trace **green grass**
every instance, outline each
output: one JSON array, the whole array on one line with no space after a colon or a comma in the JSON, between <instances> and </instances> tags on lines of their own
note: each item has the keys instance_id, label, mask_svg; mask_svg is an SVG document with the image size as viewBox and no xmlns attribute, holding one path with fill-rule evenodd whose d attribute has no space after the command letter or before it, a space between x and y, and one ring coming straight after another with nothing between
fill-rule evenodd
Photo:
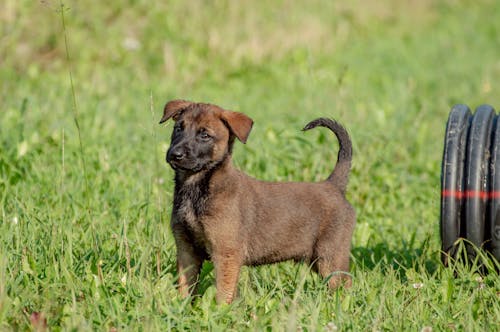
<instances>
[{"instance_id":1,"label":"green grass","mask_svg":"<svg viewBox=\"0 0 500 332\"><path fill-rule=\"evenodd\" d=\"M0 6L0 330L31 330L30 314L41 312L52 330L253 330L362 331L366 330L417 331L429 326L436 330L495 330L500 324L500 280L494 271L499 263L485 259L490 274L481 277L459 261L455 272L439 263L439 176L445 124L450 106L460 102L474 107L486 102L500 109L500 5L498 1L348 1L168 1L161 4L138 0L115 3L95 1L64 1L64 14L69 53L68 62L59 2L6 0ZM348 127L354 143L354 161L347 195L359 214L352 252L353 289L330 293L322 280L304 265L289 263L242 269L238 299L231 306L215 306L212 265L205 264L201 284L202 294L192 302L181 299L176 292L175 247L168 227L173 187L173 171L163 162L172 125L158 126L164 102L174 98L211 102L249 115L256 123L246 145L236 144L234 162L246 172L260 179L316 181L328 175L336 161L337 144L332 134L320 129L303 134L300 130L309 120L319 116L333 117ZM82 140L81 150L75 120L76 112ZM73 76L75 99L70 85L69 72Z\"/></svg>"}]
</instances>

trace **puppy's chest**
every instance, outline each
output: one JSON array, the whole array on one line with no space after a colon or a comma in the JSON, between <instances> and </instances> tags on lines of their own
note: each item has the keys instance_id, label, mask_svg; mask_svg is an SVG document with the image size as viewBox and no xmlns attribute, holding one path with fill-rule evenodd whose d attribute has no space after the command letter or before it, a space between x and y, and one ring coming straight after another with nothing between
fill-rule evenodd
<instances>
[{"instance_id":1,"label":"puppy's chest","mask_svg":"<svg viewBox=\"0 0 500 332\"><path fill-rule=\"evenodd\" d=\"M203 216L206 215L208 208L209 201L208 192L202 188L193 185L191 186L186 186L176 189L174 196L174 206L173 206L177 221L187 226L198 244L205 245L206 242L204 226L202 222Z\"/></svg>"}]
</instances>

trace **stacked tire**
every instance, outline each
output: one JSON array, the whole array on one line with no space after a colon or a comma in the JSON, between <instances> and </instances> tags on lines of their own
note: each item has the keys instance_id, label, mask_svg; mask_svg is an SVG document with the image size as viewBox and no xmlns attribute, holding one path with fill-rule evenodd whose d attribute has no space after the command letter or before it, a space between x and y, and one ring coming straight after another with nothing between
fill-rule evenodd
<instances>
[{"instance_id":1,"label":"stacked tire","mask_svg":"<svg viewBox=\"0 0 500 332\"><path fill-rule=\"evenodd\" d=\"M440 229L442 244L442 261L447 266L450 258L456 257L457 251L457 240L462 238L467 240L467 254L470 258L475 256L478 247L490 252L500 262L500 121L493 108L489 105L479 106L473 115L467 105L455 105L450 112L446 128L442 165L441 184L441 218Z\"/></svg>"}]
</instances>

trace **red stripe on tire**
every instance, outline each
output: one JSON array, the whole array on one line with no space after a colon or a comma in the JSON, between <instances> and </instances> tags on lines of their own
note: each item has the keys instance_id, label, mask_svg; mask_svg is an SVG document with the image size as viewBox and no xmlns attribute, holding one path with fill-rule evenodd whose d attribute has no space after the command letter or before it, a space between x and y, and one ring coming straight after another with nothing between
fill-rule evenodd
<instances>
[{"instance_id":1,"label":"red stripe on tire","mask_svg":"<svg viewBox=\"0 0 500 332\"><path fill-rule=\"evenodd\" d=\"M500 191L493 191L489 192L483 191L472 191L474 190L465 191L443 190L442 192L442 196L445 197L452 197L460 199L469 198L493 199L499 199L500 197Z\"/></svg>"}]
</instances>

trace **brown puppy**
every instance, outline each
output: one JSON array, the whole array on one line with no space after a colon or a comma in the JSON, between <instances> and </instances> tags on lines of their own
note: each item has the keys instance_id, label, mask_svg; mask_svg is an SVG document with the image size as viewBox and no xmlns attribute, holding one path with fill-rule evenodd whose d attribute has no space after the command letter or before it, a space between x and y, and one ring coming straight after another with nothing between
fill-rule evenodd
<instances>
[{"instance_id":1,"label":"brown puppy","mask_svg":"<svg viewBox=\"0 0 500 332\"><path fill-rule=\"evenodd\" d=\"M177 265L179 276L179 288L182 296L188 296L195 286L202 263L205 259L211 259L214 264L216 279L217 301L230 303L235 295L241 266L271 263L292 259L313 262L315 269L324 277L329 277L329 286L334 289L343 283L347 288L352 283L348 274L351 239L355 221L355 211L345 198L352 153L351 141L345 129L333 120L321 118L310 122L303 130L308 130L321 125L332 130L338 138L340 147L337 164L328 179L319 183L276 183L259 181L234 168L230 159L235 138L245 143L254 122L244 114L225 110L215 105L178 100L174 100L166 104L160 124L173 117L175 123L166 159L175 171L175 188L171 224L177 247Z\"/></svg>"}]
</instances>

